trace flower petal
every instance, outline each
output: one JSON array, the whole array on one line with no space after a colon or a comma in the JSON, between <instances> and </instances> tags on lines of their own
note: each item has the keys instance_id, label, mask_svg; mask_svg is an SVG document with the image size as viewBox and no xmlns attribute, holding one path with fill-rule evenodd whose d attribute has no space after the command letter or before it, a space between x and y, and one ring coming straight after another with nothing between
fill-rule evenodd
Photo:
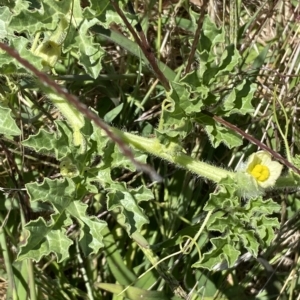
<instances>
[{"instance_id":1,"label":"flower petal","mask_svg":"<svg viewBox=\"0 0 300 300\"><path fill-rule=\"evenodd\" d=\"M253 153L249 158L247 162L245 171L254 177L260 187L265 189L273 186L280 175L283 167L281 164L275 161L272 161L271 156L268 152L264 151L260 151L256 153Z\"/></svg>"}]
</instances>

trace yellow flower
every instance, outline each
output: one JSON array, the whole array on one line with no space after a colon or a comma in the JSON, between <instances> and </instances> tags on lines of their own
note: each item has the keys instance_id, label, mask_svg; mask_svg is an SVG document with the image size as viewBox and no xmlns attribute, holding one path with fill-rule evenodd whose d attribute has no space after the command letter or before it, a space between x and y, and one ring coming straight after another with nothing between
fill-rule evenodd
<instances>
[{"instance_id":1,"label":"yellow flower","mask_svg":"<svg viewBox=\"0 0 300 300\"><path fill-rule=\"evenodd\" d=\"M246 172L253 176L257 183L259 187L265 189L273 186L280 175L283 167L280 163L271 160L271 156L268 152L264 151L260 151L255 153L254 153L249 157L245 168Z\"/></svg>"}]
</instances>

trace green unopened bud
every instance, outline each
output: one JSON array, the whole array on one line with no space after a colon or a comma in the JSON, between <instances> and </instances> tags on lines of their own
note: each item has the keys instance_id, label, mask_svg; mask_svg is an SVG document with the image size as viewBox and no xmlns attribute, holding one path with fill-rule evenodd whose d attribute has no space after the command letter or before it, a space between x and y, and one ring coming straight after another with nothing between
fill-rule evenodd
<instances>
[{"instance_id":1,"label":"green unopened bud","mask_svg":"<svg viewBox=\"0 0 300 300\"><path fill-rule=\"evenodd\" d=\"M54 67L61 54L62 49L62 45L66 37L67 33L68 21L64 18L62 18L59 23L56 29L52 34L48 40L44 40L36 49L33 53L43 59L43 65L46 66Z\"/></svg>"},{"instance_id":2,"label":"green unopened bud","mask_svg":"<svg viewBox=\"0 0 300 300\"><path fill-rule=\"evenodd\" d=\"M66 158L63 158L60 164L60 172L63 177L66 177L71 178L75 177L79 175L79 171L77 167L72 161L69 157L64 157Z\"/></svg>"},{"instance_id":3,"label":"green unopened bud","mask_svg":"<svg viewBox=\"0 0 300 300\"><path fill-rule=\"evenodd\" d=\"M52 41L48 40L49 41L44 42L38 46L38 48L34 51L34 55L35 54L43 59L43 65L46 66L54 67L57 61L60 56L61 52L61 46Z\"/></svg>"}]
</instances>

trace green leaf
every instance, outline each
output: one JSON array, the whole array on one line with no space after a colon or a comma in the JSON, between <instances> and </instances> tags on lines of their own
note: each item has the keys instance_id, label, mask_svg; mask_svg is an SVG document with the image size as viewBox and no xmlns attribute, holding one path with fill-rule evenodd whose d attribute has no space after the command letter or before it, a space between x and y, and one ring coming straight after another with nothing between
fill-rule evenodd
<instances>
[{"instance_id":1,"label":"green leaf","mask_svg":"<svg viewBox=\"0 0 300 300\"><path fill-rule=\"evenodd\" d=\"M42 58L36 57L28 48L29 41L23 37L21 36L22 37L13 38L9 41L11 41L10 46L15 49L17 50L21 57L31 62L31 64L32 64L39 69L43 68L42 62ZM2 74L8 74L23 73L27 74L28 70L24 68L24 67L8 54L7 53L0 50L0 65Z\"/></svg>"},{"instance_id":2,"label":"green leaf","mask_svg":"<svg viewBox=\"0 0 300 300\"><path fill-rule=\"evenodd\" d=\"M45 255L51 250L57 254L58 258L61 251L54 245L49 242L46 242L42 249L40 247L38 253L33 252L32 247L35 247L34 241L38 239L37 234L42 236L46 239L50 239L54 233L59 236L61 241L63 239L61 235L66 231L61 227L69 225L72 223L70 216L78 221L80 225L80 238L79 243L86 256L92 253L98 253L99 249L104 246L102 241L103 237L101 233L106 226L106 222L99 220L94 217L90 217L86 215L87 206L79 201L74 201L75 195L79 196L80 190L71 179L67 178L62 180L51 180L46 178L42 184L34 183L27 184L26 187L31 201L46 201L52 204L57 214L52 216L53 221L46 225L45 221L39 220L39 224L43 224L41 232L38 232L34 229L29 228L37 226L34 222L30 224L28 229L31 233L31 240L28 240L28 246L21 251L22 255L27 256L34 255L35 259L39 260L41 256ZM66 219L63 223L58 220ZM65 257L64 255L61 259L62 261ZM38 259L36 255L40 255Z\"/></svg>"},{"instance_id":3,"label":"green leaf","mask_svg":"<svg viewBox=\"0 0 300 300\"><path fill-rule=\"evenodd\" d=\"M30 222L26 224L25 228L28 235L26 242L20 249L18 256L18 260L29 259L33 259L38 261L44 256L46 256L53 252L56 256L59 263L64 260L69 256L68 250L72 243L70 239L66 237L66 231L63 227L67 226L71 224L71 220L67 218L65 214L57 214L51 216L51 221L47 223L40 217L36 220Z\"/></svg>"},{"instance_id":4,"label":"green leaf","mask_svg":"<svg viewBox=\"0 0 300 300\"><path fill-rule=\"evenodd\" d=\"M271 199L266 199L265 201L262 197L256 199L252 199L248 201L246 206L245 207L246 210L249 210L250 213L254 215L254 214L265 215L277 213L281 210L281 205L277 203Z\"/></svg>"},{"instance_id":5,"label":"green leaf","mask_svg":"<svg viewBox=\"0 0 300 300\"><path fill-rule=\"evenodd\" d=\"M269 246L274 239L276 235L276 231L280 228L280 224L277 218L270 218L266 216L262 216L260 220L257 225L257 231L256 231L258 235L263 241L266 246Z\"/></svg>"},{"instance_id":6,"label":"green leaf","mask_svg":"<svg viewBox=\"0 0 300 300\"><path fill-rule=\"evenodd\" d=\"M126 286L130 285L138 279L137 277L124 262L124 258L121 254L121 250L116 246L118 245L114 238L113 234L111 232L107 226L103 230L103 235L104 237L103 242L105 245L105 249L104 247L105 254L110 270L117 282L121 284Z\"/></svg>"},{"instance_id":7,"label":"green leaf","mask_svg":"<svg viewBox=\"0 0 300 300\"><path fill-rule=\"evenodd\" d=\"M79 62L83 67L87 73L93 78L97 78L100 72L101 68L101 59L104 54L104 50L102 49L100 45L93 42L93 38L89 34L88 29L98 23L98 19L94 19L89 21L88 20L84 20L81 25L79 29L78 35L75 39L77 43L77 47L79 48L80 54Z\"/></svg>"},{"instance_id":8,"label":"green leaf","mask_svg":"<svg viewBox=\"0 0 300 300\"><path fill-rule=\"evenodd\" d=\"M217 27L215 22L213 22L209 16L210 15L206 15L204 20L203 27L203 34L207 37L208 37L211 42L212 47L213 46L219 43L221 43L225 41L225 35L222 29L220 29Z\"/></svg>"},{"instance_id":9,"label":"green leaf","mask_svg":"<svg viewBox=\"0 0 300 300\"><path fill-rule=\"evenodd\" d=\"M229 223L232 222L236 223L236 219L233 218L229 215L225 215L227 214L223 211L216 211L209 220L207 224L207 227L212 231L217 231L221 233L227 232L227 231L231 229L231 226L228 226ZM207 210L207 207L204 208Z\"/></svg>"},{"instance_id":10,"label":"green leaf","mask_svg":"<svg viewBox=\"0 0 300 300\"><path fill-rule=\"evenodd\" d=\"M228 268L229 267L233 266L235 262L236 262L238 258L241 253L240 251L236 250L234 246L229 243L223 247L223 255L228 264Z\"/></svg>"},{"instance_id":11,"label":"green leaf","mask_svg":"<svg viewBox=\"0 0 300 300\"><path fill-rule=\"evenodd\" d=\"M220 232L221 236L211 240L214 246L211 250L203 254L203 259L193 265L196 267L202 267L212 269L216 265L226 260L229 267L232 266L240 253L240 246L243 245L255 258L258 254L259 246L268 247L275 235L275 229L280 227L277 218L270 218L266 215L271 214L279 211L280 206L271 200L263 200L261 197L256 199L251 199L245 206L241 206L240 200L234 195L237 189L235 181L230 178L225 178L220 184L219 190L211 195L203 210L207 211L216 210L211 216L207 223L207 230L215 232Z\"/></svg>"},{"instance_id":12,"label":"green leaf","mask_svg":"<svg viewBox=\"0 0 300 300\"><path fill-rule=\"evenodd\" d=\"M134 172L136 169L131 160L123 154L117 146L107 137L103 131L93 124L93 132L90 138L97 143L96 148L97 154L102 156L101 165L98 166L98 168L94 168L91 170L101 183L102 185L106 186L107 183L109 185L113 182L110 175L112 169L117 168L126 168ZM135 149L135 159L143 163L146 163L147 155Z\"/></svg>"},{"instance_id":13,"label":"green leaf","mask_svg":"<svg viewBox=\"0 0 300 300\"><path fill-rule=\"evenodd\" d=\"M104 117L104 121L107 123L111 123L121 112L123 108L124 104L125 103L122 103L120 104L108 112Z\"/></svg>"},{"instance_id":14,"label":"green leaf","mask_svg":"<svg viewBox=\"0 0 300 300\"><path fill-rule=\"evenodd\" d=\"M11 117L11 109L0 106L0 134L8 135L17 136L21 134L21 131L16 124L15 120Z\"/></svg>"},{"instance_id":15,"label":"green leaf","mask_svg":"<svg viewBox=\"0 0 300 300\"><path fill-rule=\"evenodd\" d=\"M115 152L111 153L112 160L111 164L111 168L118 168L120 167L128 169L131 171L135 171L136 169L135 165L133 165L132 161L120 151L119 147L118 147L114 145L114 151ZM146 163L148 155L138 151L135 151L135 159L140 162L145 163Z\"/></svg>"},{"instance_id":16,"label":"green leaf","mask_svg":"<svg viewBox=\"0 0 300 300\"><path fill-rule=\"evenodd\" d=\"M241 146L243 142L242 138L239 134L232 130L224 127L213 121L213 125L206 125L205 128L207 134L211 143L214 148L218 147L221 143L225 144L227 147L231 149L235 147Z\"/></svg>"},{"instance_id":17,"label":"green leaf","mask_svg":"<svg viewBox=\"0 0 300 300\"><path fill-rule=\"evenodd\" d=\"M237 66L241 57L238 50L237 50L233 44L227 46L222 54L219 64L217 66L217 70L216 76L220 77L221 76L230 72Z\"/></svg>"},{"instance_id":18,"label":"green leaf","mask_svg":"<svg viewBox=\"0 0 300 300\"><path fill-rule=\"evenodd\" d=\"M217 28L214 22L213 23L209 17L210 16L206 16L203 23L203 26L198 45L198 51L200 64L199 69L199 74L203 79L203 75L210 63L214 61L216 57L214 50L214 46L220 43L224 43L225 39L225 35L223 30ZM196 26L199 15L198 14L194 22ZM195 12L190 15L195 15Z\"/></svg>"},{"instance_id":19,"label":"green leaf","mask_svg":"<svg viewBox=\"0 0 300 300\"><path fill-rule=\"evenodd\" d=\"M54 147L56 159L60 160L74 150L73 141L73 132L66 122L60 121L55 121L58 133L58 136L54 142L55 142Z\"/></svg>"},{"instance_id":20,"label":"green leaf","mask_svg":"<svg viewBox=\"0 0 300 300\"><path fill-rule=\"evenodd\" d=\"M220 63L216 65L215 66L214 62L208 65L206 70L203 74L203 83L208 86L210 86L216 79L217 78L223 75L227 74L232 71L234 67L238 64L240 57L239 53L234 46L235 45L231 45L227 46L220 59Z\"/></svg>"},{"instance_id":21,"label":"green leaf","mask_svg":"<svg viewBox=\"0 0 300 300\"><path fill-rule=\"evenodd\" d=\"M219 43L223 43L225 40L225 36L223 31L216 26L215 22L212 21L208 15L206 15L203 22L202 33L199 43L200 53L204 50L210 52L215 45ZM195 20L196 23L198 19L198 14ZM195 13L192 14L195 15Z\"/></svg>"},{"instance_id":22,"label":"green leaf","mask_svg":"<svg viewBox=\"0 0 300 300\"><path fill-rule=\"evenodd\" d=\"M32 10L26 9L21 10L19 14L15 15L10 22L9 27L13 30L17 32L22 32L27 31L31 35L39 31L48 30L54 30L57 25L60 16L67 15L71 8L72 0L66 0L58 2L54 0L47 0L40 2L41 8Z\"/></svg>"},{"instance_id":23,"label":"green leaf","mask_svg":"<svg viewBox=\"0 0 300 300\"><path fill-rule=\"evenodd\" d=\"M172 141L175 142L185 137L189 134L192 129L192 124L190 119L186 115L183 109L179 106L180 100L180 96L174 91L170 96L170 98L164 104L164 108L162 111L160 123L158 129L156 129L156 134L160 141L166 145L167 143L163 140L166 136L172 139L167 140L170 142Z\"/></svg>"},{"instance_id":24,"label":"green leaf","mask_svg":"<svg viewBox=\"0 0 300 300\"><path fill-rule=\"evenodd\" d=\"M100 1L94 0L90 0L91 6L92 7L86 7L84 10L83 14L84 18L90 19L96 17L98 17L100 24L106 28L109 28L112 22L116 24L124 23L120 17L114 10L109 0L104 0Z\"/></svg>"},{"instance_id":25,"label":"green leaf","mask_svg":"<svg viewBox=\"0 0 300 300\"><path fill-rule=\"evenodd\" d=\"M271 218L267 216L272 214L277 213L281 210L281 206L277 203L272 200L273 199L264 200L260 197L261 198L251 200L248 202L245 208L249 216L249 220L251 227L256 229L256 232L261 240L265 246L269 245L275 236L275 230L279 228L280 226L279 220L276 218Z\"/></svg>"},{"instance_id":26,"label":"green leaf","mask_svg":"<svg viewBox=\"0 0 300 300\"><path fill-rule=\"evenodd\" d=\"M224 110L228 112L226 115L228 116L235 113L239 113L243 115L254 112L254 109L251 103L252 100L255 92L256 92L257 85L247 80L243 80L243 82L235 87L226 98L223 104Z\"/></svg>"},{"instance_id":27,"label":"green leaf","mask_svg":"<svg viewBox=\"0 0 300 300\"><path fill-rule=\"evenodd\" d=\"M184 83L178 83L174 82L172 83L172 87L176 93L177 94L171 93L170 97L176 101L178 99L178 104L183 111L184 111L186 115L189 115L194 114L201 111L201 109L203 106L202 98L196 95L197 96L192 96L192 92L190 86ZM179 96L177 99L177 95L179 95Z\"/></svg>"},{"instance_id":28,"label":"green leaf","mask_svg":"<svg viewBox=\"0 0 300 300\"><path fill-rule=\"evenodd\" d=\"M212 246L211 250L206 253L204 253L201 261L197 262L192 265L193 268L200 268L198 267L205 268L211 270L218 264L222 264L225 259L228 264L228 266L232 266L237 259L240 254L240 252L231 245L229 243L229 236L225 236L223 237L212 238L210 241L212 245Z\"/></svg>"},{"instance_id":29,"label":"green leaf","mask_svg":"<svg viewBox=\"0 0 300 300\"><path fill-rule=\"evenodd\" d=\"M55 137L54 133L50 133L44 130L45 129L40 129L38 133L35 135L30 135L28 139L22 141L22 144L27 147L29 147L35 150L36 152L41 153L50 152L48 153L53 153L53 152L55 148Z\"/></svg>"},{"instance_id":30,"label":"green leaf","mask_svg":"<svg viewBox=\"0 0 300 300\"><path fill-rule=\"evenodd\" d=\"M219 184L219 188L213 193L210 194L209 199L204 208L205 212L213 209L218 208L224 209L229 207L230 208L240 205L240 200L236 195L237 184L234 179L230 177L225 177L227 178L222 179Z\"/></svg>"},{"instance_id":31,"label":"green leaf","mask_svg":"<svg viewBox=\"0 0 300 300\"><path fill-rule=\"evenodd\" d=\"M88 206L84 204L79 201L73 201L67 208L67 212L80 223L80 236L79 243L83 252L86 256L92 253L97 254L100 248L104 246L102 233L103 229L107 226L106 222L100 220L95 217L91 217L87 216L86 211Z\"/></svg>"},{"instance_id":32,"label":"green leaf","mask_svg":"<svg viewBox=\"0 0 300 300\"><path fill-rule=\"evenodd\" d=\"M54 121L57 129L57 133L52 133L48 132L41 128L36 135L30 135L29 138L23 141L22 144L35 150L36 152L50 155L54 155L59 160L65 157L70 153L76 149L73 145L73 132L70 128L65 122L61 121Z\"/></svg>"},{"instance_id":33,"label":"green leaf","mask_svg":"<svg viewBox=\"0 0 300 300\"><path fill-rule=\"evenodd\" d=\"M245 228L240 228L239 232L239 236L242 242L244 247L255 257L257 257L260 244L255 235L255 234L254 230L245 230Z\"/></svg>"},{"instance_id":34,"label":"green leaf","mask_svg":"<svg viewBox=\"0 0 300 300\"><path fill-rule=\"evenodd\" d=\"M128 299L133 300L145 299L146 300L170 300L170 297L165 295L163 292L157 291L151 291L142 289L135 287L115 284L103 283L99 283L96 285L100 288L110 292L114 294L120 294ZM172 299L176 300L176 296L175 298L173 297Z\"/></svg>"},{"instance_id":35,"label":"green leaf","mask_svg":"<svg viewBox=\"0 0 300 300\"><path fill-rule=\"evenodd\" d=\"M142 208L138 204L142 201L148 201L154 197L150 190L143 186L140 187L140 188L128 190L125 183L116 183L111 185L109 189L110 191L107 196L108 200L107 204L108 210L119 211L121 222L125 224L127 232L130 235L136 231L140 231L143 225L149 222L148 217L144 213Z\"/></svg>"},{"instance_id":36,"label":"green leaf","mask_svg":"<svg viewBox=\"0 0 300 300\"><path fill-rule=\"evenodd\" d=\"M12 33L12 31L8 24L10 22L12 15L12 14L9 9L10 8L3 6L5 7L0 7L0 39L4 39L5 38L10 34Z\"/></svg>"},{"instance_id":37,"label":"green leaf","mask_svg":"<svg viewBox=\"0 0 300 300\"><path fill-rule=\"evenodd\" d=\"M99 129L99 127L95 125L94 121L92 124L93 130L93 132L90 137L92 140L96 142L97 147L96 152L97 150L98 155L103 155L105 147L106 147L109 141L109 139L103 130Z\"/></svg>"},{"instance_id":38,"label":"green leaf","mask_svg":"<svg viewBox=\"0 0 300 300\"><path fill-rule=\"evenodd\" d=\"M44 178L46 179L40 184L35 182L33 183L26 184L26 188L30 198L30 201L41 201L45 202L46 201L52 204L57 211L61 213L67 208L75 196L76 187L74 182L68 178L52 180L48 178Z\"/></svg>"}]
</instances>

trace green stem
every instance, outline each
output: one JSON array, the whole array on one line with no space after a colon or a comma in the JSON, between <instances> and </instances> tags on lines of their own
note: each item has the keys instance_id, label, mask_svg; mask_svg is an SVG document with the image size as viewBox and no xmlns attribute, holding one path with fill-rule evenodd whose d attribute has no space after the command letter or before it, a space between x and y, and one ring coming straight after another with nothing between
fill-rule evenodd
<instances>
[{"instance_id":1,"label":"green stem","mask_svg":"<svg viewBox=\"0 0 300 300\"><path fill-rule=\"evenodd\" d=\"M76 242L76 251L77 257L79 264L80 269L84 280L85 286L87 290L88 296L90 300L94 300L93 294L92 287L85 268L83 259L82 259L79 247L78 242Z\"/></svg>"},{"instance_id":2,"label":"green stem","mask_svg":"<svg viewBox=\"0 0 300 300\"><path fill-rule=\"evenodd\" d=\"M30 299L35 300L37 299L36 290L35 282L34 269L33 261L31 259L27 259L26 261L28 269L29 286L30 290Z\"/></svg>"},{"instance_id":3,"label":"green stem","mask_svg":"<svg viewBox=\"0 0 300 300\"><path fill-rule=\"evenodd\" d=\"M178 145L173 143L166 146L162 144L155 138L152 139L139 136L127 132L123 132L115 128L111 128L113 132L121 137L124 141L128 143L132 146L140 150L151 154L155 156L159 157L188 170L192 172L208 179L212 181L217 183L228 176L234 178L236 173L229 171L210 165L207 163L199 161L189 156L178 151Z\"/></svg>"},{"instance_id":4,"label":"green stem","mask_svg":"<svg viewBox=\"0 0 300 300\"><path fill-rule=\"evenodd\" d=\"M15 293L16 293L15 281L14 280L14 275L10 258L9 254L9 250L7 246L6 238L3 226L3 219L1 215L2 226L1 224L0 231L0 245L2 250L4 262L7 274L8 282L8 290L10 294L7 295L9 299L9 296L10 298L15 300L18 299L18 298Z\"/></svg>"},{"instance_id":5,"label":"green stem","mask_svg":"<svg viewBox=\"0 0 300 300\"><path fill-rule=\"evenodd\" d=\"M31 51L34 52L36 50L39 40L41 32L37 32L34 38L34 40L31 47Z\"/></svg>"},{"instance_id":6,"label":"green stem","mask_svg":"<svg viewBox=\"0 0 300 300\"><path fill-rule=\"evenodd\" d=\"M206 227L209 220L210 220L212 213L213 215L214 210L210 210L207 214L207 215L200 228L196 235L195 235L193 239L196 241L198 241L198 240L205 229L205 227Z\"/></svg>"},{"instance_id":7,"label":"green stem","mask_svg":"<svg viewBox=\"0 0 300 300\"><path fill-rule=\"evenodd\" d=\"M168 269L166 264L160 260L158 256L150 249L144 248L145 247L140 247L140 248L151 263L155 268L162 278L167 282L169 286L176 296L182 299L187 299L187 294L176 279L174 277Z\"/></svg>"}]
</instances>

